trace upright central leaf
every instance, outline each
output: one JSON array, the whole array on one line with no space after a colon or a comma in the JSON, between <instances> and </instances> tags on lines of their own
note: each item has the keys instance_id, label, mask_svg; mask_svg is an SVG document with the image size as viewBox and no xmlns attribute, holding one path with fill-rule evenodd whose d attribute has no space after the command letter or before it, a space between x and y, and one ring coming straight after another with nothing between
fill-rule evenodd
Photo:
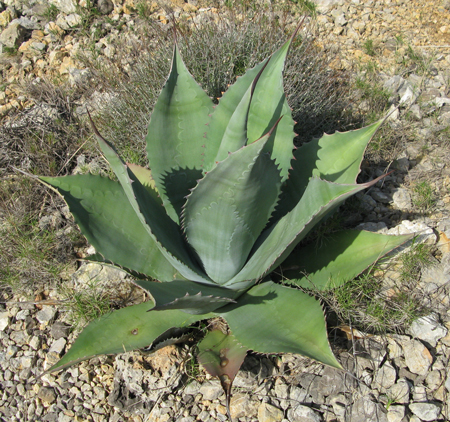
<instances>
[{"instance_id":1,"label":"upright central leaf","mask_svg":"<svg viewBox=\"0 0 450 422\"><path fill-rule=\"evenodd\" d=\"M267 153L261 152L270 135L270 133L259 140L231 154L204 177L188 198L185 206L183 226L188 241L198 254L209 277L219 284L223 284L235 275L243 266L256 240L266 225L277 201L281 183L279 172L276 166Z\"/></svg>"},{"instance_id":2,"label":"upright central leaf","mask_svg":"<svg viewBox=\"0 0 450 422\"><path fill-rule=\"evenodd\" d=\"M292 41L292 37L278 50L273 54L261 75L255 89L249 111L248 117L247 134L249 142L253 141L269 131L280 117L283 117L272 134L265 146L265 151L270 152L272 157L279 166L283 182L287 179L292 157L294 130L294 123L291 110L286 100L286 96L284 91L282 74L284 67L286 57Z\"/></svg>"},{"instance_id":3,"label":"upright central leaf","mask_svg":"<svg viewBox=\"0 0 450 422\"><path fill-rule=\"evenodd\" d=\"M150 120L147 138L147 151L149 163L156 185L168 214L178 224L183 203L190 190L196 185L196 180L201 178L202 172L206 125L213 110L213 105L212 101L195 81L186 68L176 47L175 47L170 75L156 103Z\"/></svg>"}]
</instances>

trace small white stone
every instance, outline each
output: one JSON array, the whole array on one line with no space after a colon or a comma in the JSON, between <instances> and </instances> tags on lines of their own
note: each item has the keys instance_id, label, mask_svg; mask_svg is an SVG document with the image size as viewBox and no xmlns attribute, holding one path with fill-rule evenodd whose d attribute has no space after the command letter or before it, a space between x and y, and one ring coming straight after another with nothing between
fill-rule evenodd
<instances>
[{"instance_id":1,"label":"small white stone","mask_svg":"<svg viewBox=\"0 0 450 422\"><path fill-rule=\"evenodd\" d=\"M449 393L450 391L450 371L447 376L447 378L445 382L445 387Z\"/></svg>"},{"instance_id":2,"label":"small white stone","mask_svg":"<svg viewBox=\"0 0 450 422\"><path fill-rule=\"evenodd\" d=\"M423 421L431 422L437 420L439 415L441 411L440 407L432 403L413 403L409 405L409 407L412 413L418 417Z\"/></svg>"},{"instance_id":3,"label":"small white stone","mask_svg":"<svg viewBox=\"0 0 450 422\"><path fill-rule=\"evenodd\" d=\"M417 338L426 342L432 346L432 347L436 347L436 345L439 340L447 335L447 329L442 325L438 322L438 318L436 314L430 314L430 315L419 318L414 321L411 325L409 332L413 337Z\"/></svg>"},{"instance_id":4,"label":"small white stone","mask_svg":"<svg viewBox=\"0 0 450 422\"><path fill-rule=\"evenodd\" d=\"M388 410L387 416L388 422L401 422L405 415L405 407L400 405L391 405Z\"/></svg>"},{"instance_id":5,"label":"small white stone","mask_svg":"<svg viewBox=\"0 0 450 422\"><path fill-rule=\"evenodd\" d=\"M280 409L267 403L262 403L258 408L258 421L261 422L270 422L281 421L283 418L284 412Z\"/></svg>"},{"instance_id":6,"label":"small white stone","mask_svg":"<svg viewBox=\"0 0 450 422\"><path fill-rule=\"evenodd\" d=\"M51 321L54 317L56 313L56 308L52 306L44 306L42 310L39 311L36 315L37 320L42 324L46 324Z\"/></svg>"},{"instance_id":7,"label":"small white stone","mask_svg":"<svg viewBox=\"0 0 450 422\"><path fill-rule=\"evenodd\" d=\"M302 405L298 405L298 406L294 408L295 409L291 408L288 410L288 420L293 421L306 420L310 422L321 422L321 417L310 408L310 407Z\"/></svg>"},{"instance_id":8,"label":"small white stone","mask_svg":"<svg viewBox=\"0 0 450 422\"><path fill-rule=\"evenodd\" d=\"M414 339L409 341L402 343L405 359L406 364L411 372L420 375L426 375L432 363L433 359L428 349L419 341Z\"/></svg>"},{"instance_id":9,"label":"small white stone","mask_svg":"<svg viewBox=\"0 0 450 422\"><path fill-rule=\"evenodd\" d=\"M30 313L31 312L27 309L22 309L24 310L20 310L16 315L16 320L25 320L26 318Z\"/></svg>"},{"instance_id":10,"label":"small white stone","mask_svg":"<svg viewBox=\"0 0 450 422\"><path fill-rule=\"evenodd\" d=\"M382 367L377 370L374 382L376 387L377 387L384 391L394 385L396 381L397 374L395 368L390 364L387 361Z\"/></svg>"},{"instance_id":11,"label":"small white stone","mask_svg":"<svg viewBox=\"0 0 450 422\"><path fill-rule=\"evenodd\" d=\"M10 315L9 312L3 312L1 313L0 314L0 331L3 331L8 327L9 323L9 319Z\"/></svg>"},{"instance_id":12,"label":"small white stone","mask_svg":"<svg viewBox=\"0 0 450 422\"><path fill-rule=\"evenodd\" d=\"M409 399L411 387L409 383L405 378L401 378L388 390L387 395L395 401L395 403L402 404L409 404Z\"/></svg>"},{"instance_id":13,"label":"small white stone","mask_svg":"<svg viewBox=\"0 0 450 422\"><path fill-rule=\"evenodd\" d=\"M53 342L50 348L49 353L56 353L60 355L64 349L64 348L66 344L66 340L63 338L61 338Z\"/></svg>"}]
</instances>

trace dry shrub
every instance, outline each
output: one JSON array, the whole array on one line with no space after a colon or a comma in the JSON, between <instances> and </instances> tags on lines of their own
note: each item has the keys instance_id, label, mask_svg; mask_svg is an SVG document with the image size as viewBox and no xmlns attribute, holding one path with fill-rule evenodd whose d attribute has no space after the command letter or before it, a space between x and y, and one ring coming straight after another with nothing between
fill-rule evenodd
<instances>
[{"instance_id":1,"label":"dry shrub","mask_svg":"<svg viewBox=\"0 0 450 422\"><path fill-rule=\"evenodd\" d=\"M14 167L23 170L36 174L54 175L67 173L71 168L72 161L76 152L86 135L85 127L79 120L74 112L75 94L70 88L64 85L56 86L48 81L38 79L24 88L31 99L35 102L35 106L10 116L0 127L0 176L14 173Z\"/></svg>"},{"instance_id":2,"label":"dry shrub","mask_svg":"<svg viewBox=\"0 0 450 422\"><path fill-rule=\"evenodd\" d=\"M119 54L112 59L85 57L84 62L95 72L95 80L99 89L91 106L96 110L96 122L105 137L112 140L127 160L140 161L144 155L146 129L154 105L169 71L173 47L173 32L147 20L140 28L140 34L137 39L123 40ZM180 22L176 27L178 44L187 67L206 92L216 101L236 78L268 56L284 43L293 30L292 26L288 29L280 24L279 19L257 13L251 18L242 19L235 13L222 13L198 26ZM344 127L348 119L348 111L351 107L347 74L331 70L329 66L337 53L327 54L317 46L313 23L308 23L301 31L294 42L287 63L285 73L285 87L289 104L293 109L294 119L299 122L296 127L300 143L325 131L330 132Z\"/></svg>"}]
</instances>

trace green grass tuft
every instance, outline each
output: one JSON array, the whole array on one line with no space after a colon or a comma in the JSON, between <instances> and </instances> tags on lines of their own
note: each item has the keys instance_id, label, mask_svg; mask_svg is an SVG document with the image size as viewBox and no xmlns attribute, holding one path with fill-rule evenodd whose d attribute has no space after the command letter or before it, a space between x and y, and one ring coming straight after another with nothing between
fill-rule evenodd
<instances>
[{"instance_id":1,"label":"green grass tuft","mask_svg":"<svg viewBox=\"0 0 450 422\"><path fill-rule=\"evenodd\" d=\"M432 209L436 202L436 196L433 189L428 181L423 181L418 183L413 186L413 195L412 199L413 203L419 210L427 212Z\"/></svg>"}]
</instances>

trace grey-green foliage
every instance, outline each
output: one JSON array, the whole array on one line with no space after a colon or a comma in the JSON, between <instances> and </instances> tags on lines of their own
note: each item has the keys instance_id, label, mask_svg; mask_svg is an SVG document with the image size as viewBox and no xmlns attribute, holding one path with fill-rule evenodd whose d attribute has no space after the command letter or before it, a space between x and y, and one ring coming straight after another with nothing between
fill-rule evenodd
<instances>
[{"instance_id":1,"label":"grey-green foliage","mask_svg":"<svg viewBox=\"0 0 450 422\"><path fill-rule=\"evenodd\" d=\"M376 183L378 179L361 185L356 183L365 147L382 122L354 131L324 136L304 145L293 153L294 124L284 91L282 73L292 38L270 57L245 73L222 97L216 106L190 75L176 46L173 55L171 71L151 115L146 142L149 168L124 163L111 145L95 129L101 149L116 175L117 181L93 175L40 178L63 196L82 231L98 253L91 260L115 264L138 276L137 283L151 294L153 301L125 308L99 318L87 326L67 353L51 370L59 369L98 354L117 353L146 346L170 328L188 326L197 321L219 316L226 320L235 340L225 343L264 353L299 353L335 367L340 367L329 346L321 304L313 297L296 287L326 289L336 287L360 273L381 256L407 240L408 236L388 236L360 231L344 231L336 233L318 249L295 248L305 236L348 197ZM271 272L276 269L289 278L290 287L273 282ZM219 359L225 368L228 361Z\"/></svg>"}]
</instances>

